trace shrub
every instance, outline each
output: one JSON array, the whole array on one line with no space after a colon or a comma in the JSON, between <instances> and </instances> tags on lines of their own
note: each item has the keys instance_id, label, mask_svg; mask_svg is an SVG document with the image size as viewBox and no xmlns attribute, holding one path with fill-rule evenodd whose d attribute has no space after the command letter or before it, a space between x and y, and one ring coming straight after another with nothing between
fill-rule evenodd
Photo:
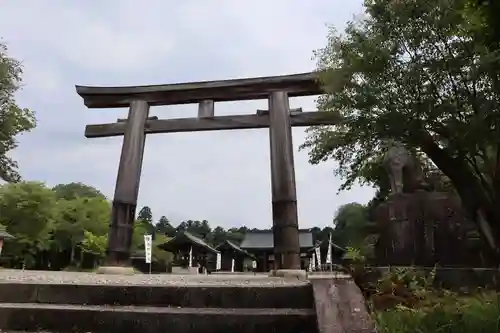
<instances>
[{"instance_id":1,"label":"shrub","mask_svg":"<svg viewBox=\"0 0 500 333\"><path fill-rule=\"evenodd\" d=\"M375 312L374 315L380 333L461 333L475 333L479 332L484 333L495 333L500 332L500 309L499 294L495 293L484 293L473 296L463 297L453 294L448 294L434 299L432 304L428 304L417 308L412 308L401 305L382 311Z\"/></svg>"}]
</instances>

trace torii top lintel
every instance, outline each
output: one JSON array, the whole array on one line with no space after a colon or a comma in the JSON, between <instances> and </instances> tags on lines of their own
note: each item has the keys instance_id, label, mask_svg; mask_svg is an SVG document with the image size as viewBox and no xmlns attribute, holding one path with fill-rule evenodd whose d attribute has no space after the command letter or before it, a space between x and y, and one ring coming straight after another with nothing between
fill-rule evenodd
<instances>
[{"instance_id":1,"label":"torii top lintel","mask_svg":"<svg viewBox=\"0 0 500 333\"><path fill-rule=\"evenodd\" d=\"M323 92L320 85L317 72L265 77L196 82L159 85L111 87L85 86L76 86L76 91L84 100L84 104L89 108L111 108L128 107L132 100L142 100L147 102L151 105L169 105L197 103L207 100L211 100L215 102L226 101L251 100L268 98L269 94L274 91L286 91L290 97L318 95Z\"/></svg>"}]
</instances>

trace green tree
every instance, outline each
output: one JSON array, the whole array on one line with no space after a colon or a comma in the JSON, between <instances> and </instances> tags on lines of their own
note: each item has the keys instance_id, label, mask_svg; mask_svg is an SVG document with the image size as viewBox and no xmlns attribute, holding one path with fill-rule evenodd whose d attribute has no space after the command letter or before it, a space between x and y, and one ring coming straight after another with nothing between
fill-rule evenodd
<instances>
[{"instance_id":1,"label":"green tree","mask_svg":"<svg viewBox=\"0 0 500 333\"><path fill-rule=\"evenodd\" d=\"M173 254L171 253L158 248L158 246L165 243L172 238L169 237L161 234L159 234L155 239L152 244L152 260L159 263L166 265L173 261Z\"/></svg>"},{"instance_id":2,"label":"green tree","mask_svg":"<svg viewBox=\"0 0 500 333\"><path fill-rule=\"evenodd\" d=\"M132 238L132 251L136 251L144 248L144 235L149 234L151 234L151 225L147 222L143 220L136 220L134 224L134 228Z\"/></svg>"},{"instance_id":3,"label":"green tree","mask_svg":"<svg viewBox=\"0 0 500 333\"><path fill-rule=\"evenodd\" d=\"M500 48L500 23L497 17L500 10L500 3L496 0L467 0L464 12L468 24L473 33L472 35L476 40L480 40L492 50L498 51Z\"/></svg>"},{"instance_id":4,"label":"green tree","mask_svg":"<svg viewBox=\"0 0 500 333\"><path fill-rule=\"evenodd\" d=\"M137 218L137 219L148 223L148 224L152 224L153 218L151 208L147 206L144 206L139 212Z\"/></svg>"},{"instance_id":5,"label":"green tree","mask_svg":"<svg viewBox=\"0 0 500 333\"><path fill-rule=\"evenodd\" d=\"M84 231L84 236L80 246L82 251L94 255L99 258L104 258L107 244L107 235L95 235L88 231Z\"/></svg>"},{"instance_id":6,"label":"green tree","mask_svg":"<svg viewBox=\"0 0 500 333\"><path fill-rule=\"evenodd\" d=\"M212 230L210 242L212 244L215 246L219 245L227 239L227 235L225 229L219 226L218 226Z\"/></svg>"},{"instance_id":7,"label":"green tree","mask_svg":"<svg viewBox=\"0 0 500 333\"><path fill-rule=\"evenodd\" d=\"M238 228L231 228L227 230L225 239L230 241L236 244L240 244L243 240L245 236L245 234L249 229L246 227L242 227Z\"/></svg>"},{"instance_id":8,"label":"green tree","mask_svg":"<svg viewBox=\"0 0 500 333\"><path fill-rule=\"evenodd\" d=\"M207 220L188 220L181 222L176 229L178 231L187 231L199 237L204 238L205 238L209 236L211 232L211 228Z\"/></svg>"},{"instance_id":9,"label":"green tree","mask_svg":"<svg viewBox=\"0 0 500 333\"><path fill-rule=\"evenodd\" d=\"M318 66L326 93L318 99L318 109L339 113L341 120L337 126L310 128L304 147L309 149L311 163L317 163L333 157L338 163L337 174L345 179L342 189L348 188L357 181L372 183L371 170L379 161L385 145L392 140L400 141L432 161L450 180L471 217L477 224L486 240L497 253L500 246L500 115L498 105L500 95L494 85L499 67L499 58L480 42L471 37L470 25L463 15L465 2L458 0L403 0L399 1L379 0L366 0L366 15L360 20L349 23L343 35L331 29L327 46L317 52Z\"/></svg>"},{"instance_id":10,"label":"green tree","mask_svg":"<svg viewBox=\"0 0 500 333\"><path fill-rule=\"evenodd\" d=\"M16 238L9 243L9 246L5 250L4 255L13 257L14 261L21 263L29 267L35 264L37 252L41 251L46 249L49 238L49 232L57 216L56 207L56 201L54 193L42 183L36 182L21 182L0 186L0 224L4 225L9 233Z\"/></svg>"},{"instance_id":11,"label":"green tree","mask_svg":"<svg viewBox=\"0 0 500 333\"><path fill-rule=\"evenodd\" d=\"M0 178L8 182L17 182L21 178L17 170L17 162L7 155L8 153L17 147L18 143L16 139L17 135L31 130L36 127L36 122L34 114L31 110L21 108L16 104L15 97L15 93L21 88L22 78L22 66L18 61L8 56L6 45L0 43Z\"/></svg>"},{"instance_id":12,"label":"green tree","mask_svg":"<svg viewBox=\"0 0 500 333\"><path fill-rule=\"evenodd\" d=\"M169 237L174 237L176 232L174 227L170 224L170 222L167 217L163 216L161 216L159 220L155 226L156 233L165 235Z\"/></svg>"},{"instance_id":13,"label":"green tree","mask_svg":"<svg viewBox=\"0 0 500 333\"><path fill-rule=\"evenodd\" d=\"M364 244L364 240L367 235L367 226L369 225L368 216L368 211L366 206L358 203L349 203L339 207L334 218L334 230L332 234L332 240L337 244L344 247L348 246L357 248L361 248Z\"/></svg>"},{"instance_id":14,"label":"green tree","mask_svg":"<svg viewBox=\"0 0 500 333\"><path fill-rule=\"evenodd\" d=\"M92 236L99 237L107 235L109 221L110 221L111 210L110 203L100 197L84 198L86 197L77 197L71 200L62 199L57 201L58 215L58 219L54 226L53 238L59 249L70 248L70 264L77 266L77 261L75 257L77 249L85 239L86 232L91 234ZM78 262L81 262L81 258L79 258Z\"/></svg>"},{"instance_id":15,"label":"green tree","mask_svg":"<svg viewBox=\"0 0 500 333\"><path fill-rule=\"evenodd\" d=\"M72 200L78 197L93 198L97 198L106 199L106 197L97 189L91 186L78 182L74 182L67 184L59 184L52 188L55 193L57 198L57 199L61 199Z\"/></svg>"}]
</instances>

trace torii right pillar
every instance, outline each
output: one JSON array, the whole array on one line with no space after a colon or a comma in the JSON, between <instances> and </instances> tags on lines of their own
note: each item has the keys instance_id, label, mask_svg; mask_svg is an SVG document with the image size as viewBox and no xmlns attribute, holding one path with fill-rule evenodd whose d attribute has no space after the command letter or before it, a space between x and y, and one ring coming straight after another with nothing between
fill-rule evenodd
<instances>
[{"instance_id":1,"label":"torii right pillar","mask_svg":"<svg viewBox=\"0 0 500 333\"><path fill-rule=\"evenodd\" d=\"M272 201L273 228L275 269L301 270L298 225L297 201L291 125L290 122L290 112L288 96L286 92L278 91L271 93L268 100L269 104L270 132L270 149L271 171Z\"/></svg>"}]
</instances>

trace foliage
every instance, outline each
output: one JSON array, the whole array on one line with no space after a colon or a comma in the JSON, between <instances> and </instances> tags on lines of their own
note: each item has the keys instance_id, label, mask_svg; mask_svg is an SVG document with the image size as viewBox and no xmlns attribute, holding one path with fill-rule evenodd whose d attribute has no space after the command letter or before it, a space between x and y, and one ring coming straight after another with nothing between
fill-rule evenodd
<instances>
[{"instance_id":1,"label":"foliage","mask_svg":"<svg viewBox=\"0 0 500 333\"><path fill-rule=\"evenodd\" d=\"M150 224L147 222L143 220L136 220L134 223L134 228L132 236L132 251L135 251L144 249L144 235L151 234Z\"/></svg>"},{"instance_id":2,"label":"foliage","mask_svg":"<svg viewBox=\"0 0 500 333\"><path fill-rule=\"evenodd\" d=\"M368 211L366 206L358 203L349 203L339 207L336 213L333 221L334 227L332 234L332 241L338 245L344 247L361 248L365 245L363 240L367 237L369 223L368 216Z\"/></svg>"},{"instance_id":3,"label":"foliage","mask_svg":"<svg viewBox=\"0 0 500 333\"><path fill-rule=\"evenodd\" d=\"M42 250L46 249L49 238L49 233L54 223L56 216L55 205L56 201L54 193L40 182L27 182L23 183L13 183L0 186L0 223L6 227L7 232L16 237L10 246L5 247L4 255L16 256L21 263L28 264L34 261L36 252Z\"/></svg>"},{"instance_id":4,"label":"foliage","mask_svg":"<svg viewBox=\"0 0 500 333\"><path fill-rule=\"evenodd\" d=\"M500 48L500 23L497 18L498 12L500 12L500 3L495 0L468 0L466 3L463 13L469 23L469 27L473 34L473 38L480 41L490 49L490 51L494 51L498 52Z\"/></svg>"},{"instance_id":5,"label":"foliage","mask_svg":"<svg viewBox=\"0 0 500 333\"><path fill-rule=\"evenodd\" d=\"M172 262L173 257L172 253L161 250L158 250L158 245L165 243L170 239L170 237L163 235L159 234L153 242L152 247L153 247L152 256L153 261L154 261L165 264Z\"/></svg>"},{"instance_id":6,"label":"foliage","mask_svg":"<svg viewBox=\"0 0 500 333\"><path fill-rule=\"evenodd\" d=\"M106 236L108 231L108 224L110 219L111 209L109 202L99 196L83 197L76 196L73 200L62 199L58 200L56 207L58 214L54 229L52 233L53 237L52 239L58 248L65 248L69 247L71 249L70 260L70 264L75 264L75 253L77 246L83 242L87 241L87 245L102 241L102 237ZM89 247L86 252L92 253L98 256L102 257L105 251L91 251ZM94 237L101 237L100 240Z\"/></svg>"},{"instance_id":7,"label":"foliage","mask_svg":"<svg viewBox=\"0 0 500 333\"><path fill-rule=\"evenodd\" d=\"M6 226L6 231L16 237L7 242L2 257L4 264L13 267L21 267L42 269L49 267L55 268L70 265L77 266L81 264L85 252L93 255L95 260L102 258L104 254L111 208L109 202L100 195L93 195L99 191L87 191L87 197L77 195L61 196L60 190L66 188L75 188L72 184L56 186L55 190L46 187L43 183L35 182L20 182L0 186L0 223ZM87 185L80 184L77 188L90 189Z\"/></svg>"},{"instance_id":8,"label":"foliage","mask_svg":"<svg viewBox=\"0 0 500 333\"><path fill-rule=\"evenodd\" d=\"M376 288L376 292L372 295L370 299L375 309L379 310L383 309L392 308L398 305L403 305L407 307L420 307L428 305L435 300L434 293L434 284L436 272L435 269L428 273L418 271L413 268L395 268L386 273L377 281Z\"/></svg>"},{"instance_id":9,"label":"foliage","mask_svg":"<svg viewBox=\"0 0 500 333\"><path fill-rule=\"evenodd\" d=\"M365 279L356 281L367 299L378 327L378 331L382 333L402 333L419 332L423 333L446 332L498 332L500 328L500 295L494 292L481 291L475 294L458 294L445 289L437 288L435 282L436 270L434 269L427 273L411 268L394 268L383 274L378 280L369 276L369 270L366 268L357 270L358 278L363 272Z\"/></svg>"},{"instance_id":10,"label":"foliage","mask_svg":"<svg viewBox=\"0 0 500 333\"><path fill-rule=\"evenodd\" d=\"M78 197L93 198L98 197L96 198L106 199L106 197L97 189L91 186L82 183L75 182L67 184L58 184L51 189L55 192L57 199L61 199L72 200Z\"/></svg>"},{"instance_id":11,"label":"foliage","mask_svg":"<svg viewBox=\"0 0 500 333\"><path fill-rule=\"evenodd\" d=\"M308 137L303 147L309 149L311 163L317 163L332 158L338 161L337 174L346 180L340 189L347 189L357 181L378 185L381 176L380 163L383 151L396 140L404 143L425 162L431 162L450 180L470 215L477 223L492 248L500 250L500 146L499 135L500 113L498 103L500 96L496 82L500 63L500 56L491 50L479 39L475 39L469 20L464 14L466 0L400 0L365 0L366 16L355 22L350 22L342 35L331 29L327 46L317 52L318 66L327 93L318 99L318 109L339 113L342 119L337 126L321 126L308 129Z\"/></svg>"},{"instance_id":12,"label":"foliage","mask_svg":"<svg viewBox=\"0 0 500 333\"><path fill-rule=\"evenodd\" d=\"M28 109L19 107L16 103L14 95L21 88L22 78L22 67L20 62L8 56L7 52L7 48L5 44L0 43L0 179L9 182L15 182L19 181L21 177L17 171L17 163L10 157L7 154L18 146L16 136L25 132L28 132L36 127L35 113Z\"/></svg>"},{"instance_id":13,"label":"foliage","mask_svg":"<svg viewBox=\"0 0 500 333\"><path fill-rule=\"evenodd\" d=\"M425 333L432 333L436 332L445 333L452 333L461 332L465 333L488 332L500 332L500 299L498 294L494 293L484 293L478 295L463 297L453 294L449 294L436 299L434 304L422 307L416 309L403 306L398 306L389 310L376 312L375 319L380 333L412 333L416 332Z\"/></svg>"},{"instance_id":14,"label":"foliage","mask_svg":"<svg viewBox=\"0 0 500 333\"><path fill-rule=\"evenodd\" d=\"M153 218L152 213L150 207L146 206L144 206L139 212L137 218L137 219L145 222L148 224L152 224Z\"/></svg>"},{"instance_id":15,"label":"foliage","mask_svg":"<svg viewBox=\"0 0 500 333\"><path fill-rule=\"evenodd\" d=\"M0 185L0 225L5 226L6 231L14 236L14 239L6 241L0 261L2 266L7 267L33 269L60 269L83 270L92 269L104 259L111 216L111 204L99 190L81 183L60 184L50 189L45 184L37 182L20 182ZM172 254L158 249L158 245L166 242L179 231L185 230L201 237L212 246L216 246L226 240L230 240L239 245L248 230L258 231L245 227L225 229L219 226L212 229L208 221L189 220L181 222L177 227L173 227L167 217L163 216L154 225L151 209L141 209L134 224L131 252L142 252L144 248L144 234L156 234L153 243L153 261L165 265L172 261ZM317 227L316 240L326 240L333 229L328 227L322 230ZM346 220L347 225L352 224Z\"/></svg>"},{"instance_id":16,"label":"foliage","mask_svg":"<svg viewBox=\"0 0 500 333\"><path fill-rule=\"evenodd\" d=\"M84 230L84 236L80 245L81 250L84 252L90 253L100 258L104 257L105 252L107 243L107 235L94 235L92 232Z\"/></svg>"},{"instance_id":17,"label":"foliage","mask_svg":"<svg viewBox=\"0 0 500 333\"><path fill-rule=\"evenodd\" d=\"M156 233L161 234L167 235L167 236L171 237L175 236L176 231L174 227L171 224L167 217L163 216L161 216L159 220L155 226Z\"/></svg>"},{"instance_id":18,"label":"foliage","mask_svg":"<svg viewBox=\"0 0 500 333\"><path fill-rule=\"evenodd\" d=\"M361 254L361 250L351 247L347 247L346 249L346 253L344 254L343 259L349 260L353 262L364 262L366 258Z\"/></svg>"}]
</instances>

